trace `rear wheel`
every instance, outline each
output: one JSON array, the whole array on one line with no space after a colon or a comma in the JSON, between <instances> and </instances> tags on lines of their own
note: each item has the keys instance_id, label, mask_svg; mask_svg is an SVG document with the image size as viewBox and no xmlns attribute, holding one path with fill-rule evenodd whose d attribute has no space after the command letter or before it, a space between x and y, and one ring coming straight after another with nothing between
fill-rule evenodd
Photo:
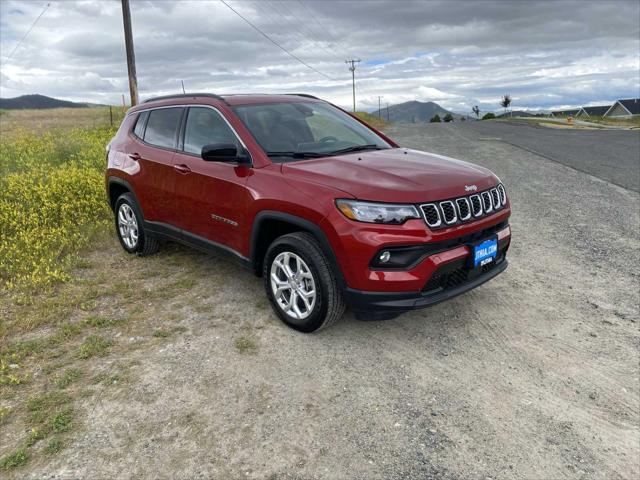
<instances>
[{"instance_id":1,"label":"rear wheel","mask_svg":"<svg viewBox=\"0 0 640 480\"><path fill-rule=\"evenodd\" d=\"M141 256L151 255L157 251L159 247L159 243L156 238L144 230L142 214L133 196L129 193L124 193L117 199L115 207L115 217L116 231L122 247L129 253L135 253Z\"/></svg>"},{"instance_id":2,"label":"rear wheel","mask_svg":"<svg viewBox=\"0 0 640 480\"><path fill-rule=\"evenodd\" d=\"M312 332L335 323L342 317L345 307L335 276L325 255L320 246L313 236L305 232L297 232L280 237L273 242L266 253L263 271L264 282L267 295L273 308L282 321L294 329L304 332Z\"/></svg>"}]
</instances>

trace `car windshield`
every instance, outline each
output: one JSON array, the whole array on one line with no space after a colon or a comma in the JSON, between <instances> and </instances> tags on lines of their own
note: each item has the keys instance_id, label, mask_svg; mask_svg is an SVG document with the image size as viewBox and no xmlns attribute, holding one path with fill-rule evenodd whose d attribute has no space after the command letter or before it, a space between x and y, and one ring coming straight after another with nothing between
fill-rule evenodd
<instances>
[{"instance_id":1,"label":"car windshield","mask_svg":"<svg viewBox=\"0 0 640 480\"><path fill-rule=\"evenodd\" d=\"M375 150L391 148L390 145L372 131L345 113L328 104L317 102L293 102L289 103L280 103L237 106L233 108L235 112L272 161L277 162L295 161L300 159L322 157L366 150Z\"/></svg>"}]
</instances>

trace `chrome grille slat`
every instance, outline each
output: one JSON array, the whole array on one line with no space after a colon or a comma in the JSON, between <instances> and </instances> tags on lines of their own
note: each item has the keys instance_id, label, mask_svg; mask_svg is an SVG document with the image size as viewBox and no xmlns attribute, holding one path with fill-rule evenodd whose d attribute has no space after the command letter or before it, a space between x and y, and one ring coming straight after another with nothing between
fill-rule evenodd
<instances>
[{"instance_id":1,"label":"chrome grille slat","mask_svg":"<svg viewBox=\"0 0 640 480\"><path fill-rule=\"evenodd\" d=\"M458 211L458 217L461 221L465 221L471 218L471 210L470 206L469 201L466 197L456 199L455 203Z\"/></svg>"},{"instance_id":2,"label":"chrome grille slat","mask_svg":"<svg viewBox=\"0 0 640 480\"><path fill-rule=\"evenodd\" d=\"M500 200L500 196L498 192L497 188L494 188L490 190L491 195L493 204L494 205L494 209L496 209L500 208L501 204Z\"/></svg>"},{"instance_id":3,"label":"chrome grille slat","mask_svg":"<svg viewBox=\"0 0 640 480\"><path fill-rule=\"evenodd\" d=\"M475 194L469 197L471 203L473 216L478 217L482 216L483 212L482 203L480 196L481 195Z\"/></svg>"},{"instance_id":4,"label":"chrome grille slat","mask_svg":"<svg viewBox=\"0 0 640 480\"><path fill-rule=\"evenodd\" d=\"M442 223L439 211L436 204L430 203L432 204L424 204L420 206L424 218L428 226L434 228L439 227Z\"/></svg>"},{"instance_id":5,"label":"chrome grille slat","mask_svg":"<svg viewBox=\"0 0 640 480\"><path fill-rule=\"evenodd\" d=\"M443 201L439 203L443 219L446 224L450 225L456 223L457 217L456 209L452 201Z\"/></svg>"},{"instance_id":6,"label":"chrome grille slat","mask_svg":"<svg viewBox=\"0 0 640 480\"><path fill-rule=\"evenodd\" d=\"M500 184L495 187L471 195L448 200L439 201L420 205L420 209L425 221L430 228L441 228L450 226L460 222L465 222L472 219L477 219L490 214L505 207L507 203L506 191L503 185Z\"/></svg>"},{"instance_id":7,"label":"chrome grille slat","mask_svg":"<svg viewBox=\"0 0 640 480\"><path fill-rule=\"evenodd\" d=\"M489 191L485 191L481 193L481 196L483 204L483 209L486 214L487 214L493 211L493 206L490 192Z\"/></svg>"}]
</instances>

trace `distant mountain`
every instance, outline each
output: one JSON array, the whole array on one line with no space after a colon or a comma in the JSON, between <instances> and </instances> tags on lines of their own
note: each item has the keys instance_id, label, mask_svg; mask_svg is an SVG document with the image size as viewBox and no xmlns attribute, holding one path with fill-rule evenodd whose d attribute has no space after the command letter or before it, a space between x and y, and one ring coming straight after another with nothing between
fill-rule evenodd
<instances>
[{"instance_id":1,"label":"distant mountain","mask_svg":"<svg viewBox=\"0 0 640 480\"><path fill-rule=\"evenodd\" d=\"M408 123L421 123L428 122L434 115L438 114L441 119L450 112L456 119L460 116L446 110L436 103L432 102L409 101L404 103L389 106L389 119L391 122ZM380 114L383 119L387 119L387 112L386 108L382 108ZM378 116L379 112L376 110L371 114Z\"/></svg>"},{"instance_id":2,"label":"distant mountain","mask_svg":"<svg viewBox=\"0 0 640 480\"><path fill-rule=\"evenodd\" d=\"M25 95L13 98L0 98L0 109L41 109L64 108L86 108L89 106L84 103L78 103L67 101L57 99L37 94Z\"/></svg>"}]
</instances>

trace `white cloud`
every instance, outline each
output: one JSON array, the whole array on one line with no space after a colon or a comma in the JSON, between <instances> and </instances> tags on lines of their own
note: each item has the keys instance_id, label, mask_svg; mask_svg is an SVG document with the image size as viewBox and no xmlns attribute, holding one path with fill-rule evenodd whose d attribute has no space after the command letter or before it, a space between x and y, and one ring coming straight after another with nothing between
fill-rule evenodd
<instances>
[{"instance_id":1,"label":"white cloud","mask_svg":"<svg viewBox=\"0 0 640 480\"><path fill-rule=\"evenodd\" d=\"M639 96L640 3L633 1L584 2L562 1L485 1L373 2L293 1L273 0L231 1L231 5L291 52L335 80L330 81L294 61L259 34L218 1L171 2L135 0L131 3L139 85L143 97L181 91L181 79L190 91L241 92L310 92L348 108L351 104L350 74L343 60L355 56L363 59L356 72L359 108L377 108L379 94L384 96L383 102L396 103L408 100L431 100L461 112L478 103L484 111L496 109L501 94L511 93L515 108L542 108L610 101L620 97ZM118 103L122 93L128 93L120 1L55 1L11 59L6 58L44 7L43 1L0 1L0 96L40 93L66 99Z\"/></svg>"}]
</instances>

